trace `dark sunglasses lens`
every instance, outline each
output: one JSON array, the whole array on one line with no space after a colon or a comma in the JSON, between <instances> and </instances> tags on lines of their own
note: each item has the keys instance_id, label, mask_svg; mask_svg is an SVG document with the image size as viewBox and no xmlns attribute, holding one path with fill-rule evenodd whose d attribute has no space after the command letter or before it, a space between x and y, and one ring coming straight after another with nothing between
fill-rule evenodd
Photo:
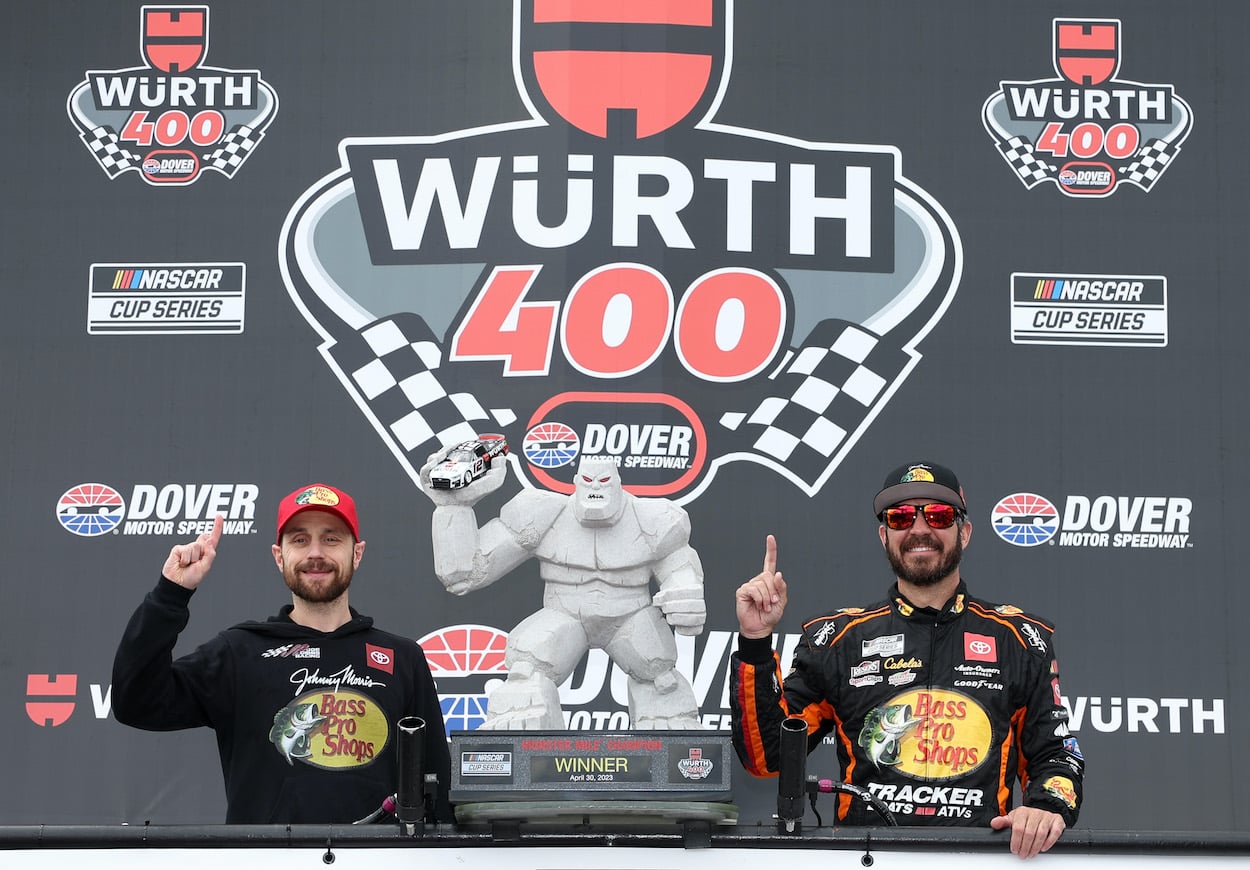
<instances>
[{"instance_id":1,"label":"dark sunglasses lens","mask_svg":"<svg viewBox=\"0 0 1250 870\"><path fill-rule=\"evenodd\" d=\"M936 529L943 529L948 528L955 522L956 512L953 506L940 504L930 504L924 506L924 513L925 519L929 526Z\"/></svg>"}]
</instances>

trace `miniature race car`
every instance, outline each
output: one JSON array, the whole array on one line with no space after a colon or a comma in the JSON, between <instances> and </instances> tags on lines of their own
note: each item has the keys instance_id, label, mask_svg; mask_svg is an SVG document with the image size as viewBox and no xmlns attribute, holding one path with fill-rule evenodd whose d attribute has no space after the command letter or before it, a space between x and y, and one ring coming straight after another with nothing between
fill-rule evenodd
<instances>
[{"instance_id":1,"label":"miniature race car","mask_svg":"<svg viewBox=\"0 0 1250 870\"><path fill-rule=\"evenodd\" d=\"M467 486L485 474L491 467L492 460L507 455L508 447L505 437L500 434L479 434L476 439L462 442L448 447L441 458L430 472L430 483L436 489L452 489Z\"/></svg>"}]
</instances>

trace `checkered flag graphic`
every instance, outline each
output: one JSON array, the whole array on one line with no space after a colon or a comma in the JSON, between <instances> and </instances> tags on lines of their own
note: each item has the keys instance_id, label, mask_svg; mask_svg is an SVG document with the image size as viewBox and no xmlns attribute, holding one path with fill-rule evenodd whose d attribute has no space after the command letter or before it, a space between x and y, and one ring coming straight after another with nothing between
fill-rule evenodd
<instances>
[{"instance_id":1,"label":"checkered flag graphic","mask_svg":"<svg viewBox=\"0 0 1250 870\"><path fill-rule=\"evenodd\" d=\"M264 133L245 125L235 125L222 139L215 149L204 156L205 162L208 167L219 170L231 178L263 137Z\"/></svg>"},{"instance_id":2,"label":"checkered flag graphic","mask_svg":"<svg viewBox=\"0 0 1250 870\"><path fill-rule=\"evenodd\" d=\"M119 137L109 127L99 126L81 134L81 138L90 149L111 179L115 178L126 170L140 166L142 158L122 147Z\"/></svg>"},{"instance_id":3,"label":"checkered flag graphic","mask_svg":"<svg viewBox=\"0 0 1250 870\"><path fill-rule=\"evenodd\" d=\"M1167 140L1156 138L1150 141L1139 150L1132 161L1118 170L1125 180L1136 184L1148 192L1179 151L1180 147Z\"/></svg>"},{"instance_id":4,"label":"checkered flag graphic","mask_svg":"<svg viewBox=\"0 0 1250 870\"><path fill-rule=\"evenodd\" d=\"M911 358L900 348L888 346L878 337L857 324L828 319L817 326L778 376L765 383L772 394L764 396L748 415L726 414L720 423L753 437L751 449L782 463L810 485L823 473L836 450L861 426L886 388L898 378Z\"/></svg>"},{"instance_id":5,"label":"checkered flag graphic","mask_svg":"<svg viewBox=\"0 0 1250 870\"><path fill-rule=\"evenodd\" d=\"M442 362L442 351L430 329L419 316L409 313L401 313L373 322L335 344L329 351L331 358L350 381L351 387L363 401L378 427L404 455L413 469L419 469L431 454L446 444L475 438L479 429L469 421L488 419L488 414L474 397L467 393L448 393L438 378L438 370Z\"/></svg>"},{"instance_id":6,"label":"checkered flag graphic","mask_svg":"<svg viewBox=\"0 0 1250 870\"><path fill-rule=\"evenodd\" d=\"M1011 137L997 144L1000 152L1021 179L1027 188L1031 188L1055 176L1056 168L1037 157L1032 144L1028 140L1021 137Z\"/></svg>"}]
</instances>

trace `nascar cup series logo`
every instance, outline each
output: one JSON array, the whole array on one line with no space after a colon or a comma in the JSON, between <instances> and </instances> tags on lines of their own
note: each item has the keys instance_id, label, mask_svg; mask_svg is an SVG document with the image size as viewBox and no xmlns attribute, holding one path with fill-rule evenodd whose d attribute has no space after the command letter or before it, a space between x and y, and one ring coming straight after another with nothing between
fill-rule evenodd
<instances>
[{"instance_id":1,"label":"nascar cup series logo","mask_svg":"<svg viewBox=\"0 0 1250 870\"><path fill-rule=\"evenodd\" d=\"M1050 181L1068 197L1109 197L1121 184L1131 184L1149 192L1176 157L1193 124L1190 108L1167 84L1147 84L1118 78L1121 58L1121 22L1115 19L1058 19L1053 19L1053 67L1060 78L1025 81L1002 81L1000 89L986 100L982 114L983 123L1000 152L1028 189Z\"/></svg>"},{"instance_id":2,"label":"nascar cup series logo","mask_svg":"<svg viewBox=\"0 0 1250 870\"><path fill-rule=\"evenodd\" d=\"M245 305L245 264L241 263L192 263L174 264L99 263L91 265L87 325L88 334L237 334L243 332Z\"/></svg>"},{"instance_id":3,"label":"nascar cup series logo","mask_svg":"<svg viewBox=\"0 0 1250 870\"><path fill-rule=\"evenodd\" d=\"M991 510L991 524L1000 539L1016 546L1032 547L1047 543L1068 547L1159 549L1184 549L1194 546L1190 540L1191 499L1180 497L1149 496L1067 495L1062 512L1046 497L1034 493L1020 492L1004 497Z\"/></svg>"},{"instance_id":4,"label":"nascar cup series logo","mask_svg":"<svg viewBox=\"0 0 1250 870\"><path fill-rule=\"evenodd\" d=\"M432 452L486 430L506 434L525 485L568 492L578 455L610 456L632 493L689 501L705 488L721 465L742 460L765 465L811 495L821 488L921 357L917 345L941 318L956 290L963 258L956 230L938 204L901 174L901 155L891 146L812 142L714 122L731 67L732 4L726 0L606 4L514 0L512 61L515 80L529 119L455 132L344 140L340 168L311 187L288 214L280 240L280 265L296 307L322 337L320 352L412 479ZM414 81L437 81L414 69Z\"/></svg>"},{"instance_id":5,"label":"nascar cup series logo","mask_svg":"<svg viewBox=\"0 0 1250 870\"><path fill-rule=\"evenodd\" d=\"M1032 344L1155 347L1167 346L1168 340L1167 283L1165 276L1012 273L1011 278L1011 314L1012 342L1019 344Z\"/></svg>"},{"instance_id":6,"label":"nascar cup series logo","mask_svg":"<svg viewBox=\"0 0 1250 870\"><path fill-rule=\"evenodd\" d=\"M256 70L236 70L204 66L209 40L209 6L143 6L140 11L139 50L144 66L86 72L86 78L69 94L67 110L85 145L111 179L134 170L149 184L160 186L190 185L209 169L232 178L263 137L278 108L277 95Z\"/></svg>"}]
</instances>

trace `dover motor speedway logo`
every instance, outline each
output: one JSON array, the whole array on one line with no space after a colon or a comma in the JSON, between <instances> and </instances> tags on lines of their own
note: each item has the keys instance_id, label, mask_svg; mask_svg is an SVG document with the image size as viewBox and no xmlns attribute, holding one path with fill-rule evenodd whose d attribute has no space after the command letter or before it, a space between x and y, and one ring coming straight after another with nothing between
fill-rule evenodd
<instances>
[{"instance_id":1,"label":"dover motor speedway logo","mask_svg":"<svg viewBox=\"0 0 1250 870\"><path fill-rule=\"evenodd\" d=\"M1053 19L1053 66L1059 78L1006 82L983 103L982 120L1000 152L1028 189L1050 181L1070 197L1107 197L1126 182L1149 192L1177 156L1192 126L1192 115L1188 104L1174 93L1171 84L1148 84L1118 78L1122 49L1120 20Z\"/></svg>"},{"instance_id":2,"label":"dover motor speedway logo","mask_svg":"<svg viewBox=\"0 0 1250 870\"><path fill-rule=\"evenodd\" d=\"M143 483L134 485L127 500L118 489L103 483L84 483L73 486L62 494L56 504L56 516L63 529L81 537L96 537L108 534L141 535L197 535L211 531L216 514L224 515L223 534L255 534L255 508L260 489L254 484L218 483L209 484L177 483L158 485Z\"/></svg>"},{"instance_id":3,"label":"dover motor speedway logo","mask_svg":"<svg viewBox=\"0 0 1250 870\"><path fill-rule=\"evenodd\" d=\"M457 625L438 630L418 639L434 678L441 683L439 696L447 730L475 730L485 721L488 695L485 683L489 677L501 682L507 675L505 660L507 633L486 625ZM466 679L477 675L481 686L466 687ZM456 687L461 691L447 691Z\"/></svg>"},{"instance_id":4,"label":"dover motor speedway logo","mask_svg":"<svg viewBox=\"0 0 1250 870\"><path fill-rule=\"evenodd\" d=\"M508 633L483 624L461 624L440 628L418 639L437 684L447 730L477 730L485 721L489 695L508 677L505 658ZM559 689L566 727L572 730L612 730L629 728L627 676L603 649L590 649ZM677 667L694 689L704 727L715 730L730 729L727 672L729 657L736 644L736 632L713 630L697 639L687 635L677 635L678 655ZM801 639L799 634L785 636L782 651L787 658Z\"/></svg>"},{"instance_id":5,"label":"dover motor speedway logo","mask_svg":"<svg viewBox=\"0 0 1250 870\"><path fill-rule=\"evenodd\" d=\"M139 52L145 66L90 71L68 97L67 110L85 145L111 179L134 170L150 185L190 185L209 169L232 178L263 137L278 108L277 95L255 70L225 69L203 65L209 46L209 6L142 6L140 11Z\"/></svg>"},{"instance_id":6,"label":"dover motor speedway logo","mask_svg":"<svg viewBox=\"0 0 1250 870\"><path fill-rule=\"evenodd\" d=\"M525 485L572 493L571 472L583 453L614 457L631 492L689 501L729 462L748 461L768 466L808 494L816 494L920 359L918 344L940 320L956 290L963 258L956 230L938 204L901 174L901 156L894 147L807 141L714 122L731 68L732 4L726 0L605 4L514 0L512 62L519 93L531 116L525 120L428 136L347 139L340 146L340 168L308 189L288 214L280 240L280 263L295 305L322 337L321 354L416 484L420 467L435 449L485 431L505 433ZM413 68L413 83L438 80Z\"/></svg>"},{"instance_id":7,"label":"dover motor speedway logo","mask_svg":"<svg viewBox=\"0 0 1250 870\"><path fill-rule=\"evenodd\" d=\"M1062 514L1055 504L1041 494L1019 492L1002 498L991 511L991 523L996 535L1014 546L1031 547L1047 543L1068 547L1159 549L1185 549L1193 546L1190 537L1191 498L1157 496L1067 495Z\"/></svg>"}]
</instances>

